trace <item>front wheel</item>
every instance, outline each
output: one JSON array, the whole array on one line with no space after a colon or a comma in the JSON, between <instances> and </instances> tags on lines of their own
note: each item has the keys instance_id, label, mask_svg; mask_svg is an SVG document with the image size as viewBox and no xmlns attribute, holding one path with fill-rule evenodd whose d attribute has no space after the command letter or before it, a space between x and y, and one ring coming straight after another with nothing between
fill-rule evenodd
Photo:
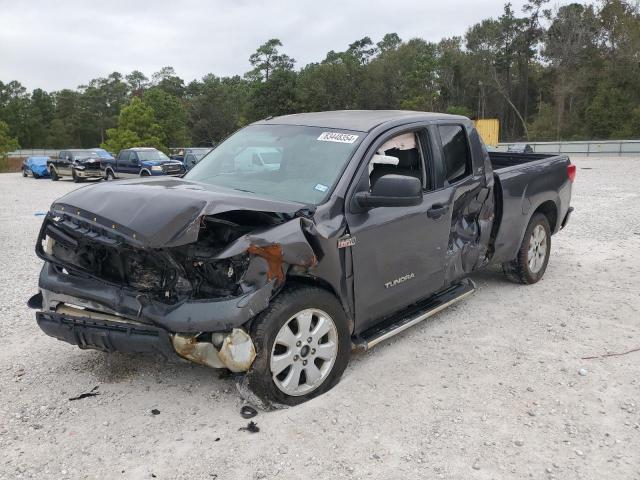
<instances>
[{"instance_id":1,"label":"front wheel","mask_svg":"<svg viewBox=\"0 0 640 480\"><path fill-rule=\"evenodd\" d=\"M50 170L50 176L52 181L58 181L60 177L59 176L56 171L55 168L51 167Z\"/></svg>"},{"instance_id":2,"label":"front wheel","mask_svg":"<svg viewBox=\"0 0 640 480\"><path fill-rule=\"evenodd\" d=\"M503 269L505 273L510 279L523 284L532 284L538 282L543 276L546 270L549 260L551 244L551 231L547 217L543 214L537 213L531 219L527 228L521 245L515 260L503 265Z\"/></svg>"},{"instance_id":3,"label":"front wheel","mask_svg":"<svg viewBox=\"0 0 640 480\"><path fill-rule=\"evenodd\" d=\"M24 177L28 177L27 171L24 169L22 169L22 176Z\"/></svg>"},{"instance_id":4,"label":"front wheel","mask_svg":"<svg viewBox=\"0 0 640 480\"><path fill-rule=\"evenodd\" d=\"M259 315L252 327L252 337L256 347L256 359L247 375L248 385L255 394L267 402L294 405L302 403L327 391L337 384L349 361L351 346L350 333L347 319L341 305L332 294L322 289L305 286L294 286L286 289L274 299L269 307Z\"/></svg>"},{"instance_id":5,"label":"front wheel","mask_svg":"<svg viewBox=\"0 0 640 480\"><path fill-rule=\"evenodd\" d=\"M72 169L72 178L74 183L79 183L83 181L83 179L77 175L76 170L74 169Z\"/></svg>"}]
</instances>

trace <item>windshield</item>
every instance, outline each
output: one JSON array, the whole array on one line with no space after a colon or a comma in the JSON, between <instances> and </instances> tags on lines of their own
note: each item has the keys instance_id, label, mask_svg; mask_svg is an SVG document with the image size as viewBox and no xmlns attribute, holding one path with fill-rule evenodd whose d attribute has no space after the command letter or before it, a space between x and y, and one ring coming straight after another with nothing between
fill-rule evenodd
<instances>
[{"instance_id":1,"label":"windshield","mask_svg":"<svg viewBox=\"0 0 640 480\"><path fill-rule=\"evenodd\" d=\"M170 159L165 154L159 151L155 150L137 150L138 158L142 161L164 161Z\"/></svg>"},{"instance_id":2,"label":"windshield","mask_svg":"<svg viewBox=\"0 0 640 480\"><path fill-rule=\"evenodd\" d=\"M94 149L93 151L101 158L111 159L112 157L106 150L100 149Z\"/></svg>"},{"instance_id":3,"label":"windshield","mask_svg":"<svg viewBox=\"0 0 640 480\"><path fill-rule=\"evenodd\" d=\"M95 151L91 151L87 150L88 151L76 151L72 153L73 160L74 159L79 159L91 157L97 157L98 155Z\"/></svg>"},{"instance_id":4,"label":"windshield","mask_svg":"<svg viewBox=\"0 0 640 480\"><path fill-rule=\"evenodd\" d=\"M325 128L285 125L253 125L240 130L209 153L186 174L186 179L258 194L272 198L316 205L322 202L339 177L351 156L364 137L364 133Z\"/></svg>"}]
</instances>

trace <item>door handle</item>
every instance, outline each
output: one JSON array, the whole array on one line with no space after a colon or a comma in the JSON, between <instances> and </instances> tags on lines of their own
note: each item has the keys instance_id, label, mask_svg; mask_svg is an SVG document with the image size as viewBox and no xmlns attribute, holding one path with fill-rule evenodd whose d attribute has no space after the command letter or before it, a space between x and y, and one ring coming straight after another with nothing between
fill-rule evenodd
<instances>
[{"instance_id":1,"label":"door handle","mask_svg":"<svg viewBox=\"0 0 640 480\"><path fill-rule=\"evenodd\" d=\"M443 215L448 211L449 207L448 205L437 204L433 204L427 211L427 215L429 218L436 219L440 218Z\"/></svg>"}]
</instances>

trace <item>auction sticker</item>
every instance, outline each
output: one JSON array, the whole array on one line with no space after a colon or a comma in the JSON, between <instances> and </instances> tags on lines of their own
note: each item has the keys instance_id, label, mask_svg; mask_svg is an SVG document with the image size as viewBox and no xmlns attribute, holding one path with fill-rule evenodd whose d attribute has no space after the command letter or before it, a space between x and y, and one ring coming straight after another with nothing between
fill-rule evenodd
<instances>
[{"instance_id":1,"label":"auction sticker","mask_svg":"<svg viewBox=\"0 0 640 480\"><path fill-rule=\"evenodd\" d=\"M358 138L358 135L349 134L337 132L324 132L316 139L319 141L324 141L333 142L353 144Z\"/></svg>"}]
</instances>

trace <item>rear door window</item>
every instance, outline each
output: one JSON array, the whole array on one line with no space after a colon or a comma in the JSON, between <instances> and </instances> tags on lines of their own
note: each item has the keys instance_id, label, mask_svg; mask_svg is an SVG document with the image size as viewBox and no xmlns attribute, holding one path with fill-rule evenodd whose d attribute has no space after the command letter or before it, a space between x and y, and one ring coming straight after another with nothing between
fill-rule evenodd
<instances>
[{"instance_id":1,"label":"rear door window","mask_svg":"<svg viewBox=\"0 0 640 480\"><path fill-rule=\"evenodd\" d=\"M463 126L457 125L439 125L438 128L441 139L446 180L450 184L454 183L470 175L472 170L471 160L466 133Z\"/></svg>"}]
</instances>

